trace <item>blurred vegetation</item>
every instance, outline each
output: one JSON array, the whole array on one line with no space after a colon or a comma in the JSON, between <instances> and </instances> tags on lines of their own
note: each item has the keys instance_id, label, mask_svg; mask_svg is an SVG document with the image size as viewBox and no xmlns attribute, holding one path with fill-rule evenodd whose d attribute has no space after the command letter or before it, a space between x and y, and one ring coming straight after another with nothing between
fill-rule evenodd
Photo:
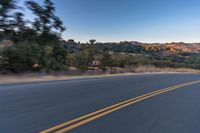
<instances>
[{"instance_id":1,"label":"blurred vegetation","mask_svg":"<svg viewBox=\"0 0 200 133\"><path fill-rule=\"evenodd\" d=\"M67 51L60 42L61 38L61 34L65 29L61 20L55 14L55 8L53 3L49 0L44 0L43 5L39 5L36 1L30 0L24 2L26 6L35 16L33 21L25 20L24 15L21 11L21 7L17 7L17 1L13 0L0 0L0 37L2 48L1 46L0 65L0 70L4 72L13 72L17 73L31 71L52 71L63 70L67 69ZM9 41L10 45L6 46L5 40Z\"/></svg>"},{"instance_id":2,"label":"blurred vegetation","mask_svg":"<svg viewBox=\"0 0 200 133\"><path fill-rule=\"evenodd\" d=\"M34 17L33 21L26 20L22 11L15 0L1 0L0 3L0 73L11 73L34 72L41 71L39 72L64 71L69 70L69 67L75 67L82 71L94 70L94 68L102 71L111 70L115 67L125 68L128 66L154 66L164 68L164 67L183 68L189 68L200 69L200 53L182 51L179 49L169 47L165 48L161 46L143 44L136 42L104 43L98 42L94 39L92 39L87 43L76 42L72 39L66 41L62 39L61 35L64 30L65 32L65 27L59 17L55 13L56 8L51 0L44 0L42 6L33 0L28 0L23 4L33 13Z\"/></svg>"}]
</instances>

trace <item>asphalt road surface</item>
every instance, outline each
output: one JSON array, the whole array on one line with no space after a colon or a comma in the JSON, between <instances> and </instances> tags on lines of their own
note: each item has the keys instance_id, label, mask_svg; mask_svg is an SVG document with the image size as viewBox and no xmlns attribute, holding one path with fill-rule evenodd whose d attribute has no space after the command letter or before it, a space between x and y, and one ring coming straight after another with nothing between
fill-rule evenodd
<instances>
[{"instance_id":1,"label":"asphalt road surface","mask_svg":"<svg viewBox=\"0 0 200 133\"><path fill-rule=\"evenodd\" d=\"M60 133L64 132L75 133L200 133L200 74L149 74L147 75L123 76L104 78L82 79L78 80L58 81L35 83L14 84L0 85L0 133L38 133L36 132L49 133L56 132Z\"/></svg>"}]
</instances>

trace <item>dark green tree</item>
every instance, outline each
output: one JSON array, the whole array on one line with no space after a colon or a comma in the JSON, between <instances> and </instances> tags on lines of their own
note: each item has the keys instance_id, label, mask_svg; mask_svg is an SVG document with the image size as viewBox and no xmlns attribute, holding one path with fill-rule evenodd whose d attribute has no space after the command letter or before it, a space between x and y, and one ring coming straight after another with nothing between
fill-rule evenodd
<instances>
[{"instance_id":1,"label":"dark green tree","mask_svg":"<svg viewBox=\"0 0 200 133\"><path fill-rule=\"evenodd\" d=\"M63 27L63 23L60 19L60 18L55 15L55 10L54 3L50 0L44 0L44 5L40 5L36 2L32 0L28 0L26 3L27 6L36 16L35 20L32 24L34 28L37 32L42 33L46 32L46 33L50 32L54 30L57 30L59 32L63 32L65 29L64 25Z\"/></svg>"},{"instance_id":2,"label":"dark green tree","mask_svg":"<svg viewBox=\"0 0 200 133\"><path fill-rule=\"evenodd\" d=\"M96 41L95 39L92 39L88 41L91 43L89 44L94 45Z\"/></svg>"},{"instance_id":3,"label":"dark green tree","mask_svg":"<svg viewBox=\"0 0 200 133\"><path fill-rule=\"evenodd\" d=\"M108 68L109 66L112 71L113 64L113 60L110 54L106 51L106 52L103 53L103 58L101 60L101 64L100 69L104 70L103 71L107 70L107 66Z\"/></svg>"},{"instance_id":4,"label":"dark green tree","mask_svg":"<svg viewBox=\"0 0 200 133\"><path fill-rule=\"evenodd\" d=\"M3 64L0 64L1 67L4 67L4 71L5 70L17 73L21 72L32 71L34 70L34 64L37 64L41 55L41 51L39 47L39 45L32 43L26 44L28 43L19 43L15 44L15 47L11 47L7 49L3 52L3 56L2 57L4 60L5 61L1 63Z\"/></svg>"},{"instance_id":5,"label":"dark green tree","mask_svg":"<svg viewBox=\"0 0 200 133\"><path fill-rule=\"evenodd\" d=\"M83 50L81 51L75 55L75 63L76 67L80 69L81 71L85 71L88 70L89 62L90 64L89 59L89 55L87 51L85 50Z\"/></svg>"},{"instance_id":6,"label":"dark green tree","mask_svg":"<svg viewBox=\"0 0 200 133\"><path fill-rule=\"evenodd\" d=\"M1 32L3 32L5 34L11 34L13 33L15 24L13 23L12 18L14 17L12 12L16 9L18 9L17 4L16 6L16 1L14 0L1 0L0 3L0 28Z\"/></svg>"}]
</instances>

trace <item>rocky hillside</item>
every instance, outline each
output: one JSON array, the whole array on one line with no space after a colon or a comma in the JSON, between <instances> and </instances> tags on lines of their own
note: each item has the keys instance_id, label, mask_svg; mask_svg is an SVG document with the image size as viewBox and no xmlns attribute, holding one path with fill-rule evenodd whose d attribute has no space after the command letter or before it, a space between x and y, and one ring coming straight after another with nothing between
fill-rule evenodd
<instances>
[{"instance_id":1,"label":"rocky hillside","mask_svg":"<svg viewBox=\"0 0 200 133\"><path fill-rule=\"evenodd\" d=\"M200 52L200 43L185 43L179 42L181 43L174 43L158 44L160 43L156 44L144 44L143 46L145 50L145 51L152 52L156 52L161 53L161 54L166 56L178 54L185 53L194 53L199 54Z\"/></svg>"}]
</instances>

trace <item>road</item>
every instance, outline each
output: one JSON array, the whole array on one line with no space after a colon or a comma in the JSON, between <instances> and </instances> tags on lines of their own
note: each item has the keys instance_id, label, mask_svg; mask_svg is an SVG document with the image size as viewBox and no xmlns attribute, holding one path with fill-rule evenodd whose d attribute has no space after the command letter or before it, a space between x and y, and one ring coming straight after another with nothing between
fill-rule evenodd
<instances>
[{"instance_id":1,"label":"road","mask_svg":"<svg viewBox=\"0 0 200 133\"><path fill-rule=\"evenodd\" d=\"M28 83L0 85L0 133L38 133L36 132L48 133L48 128L52 132L60 132L64 131L71 133L200 133L200 125L200 74L149 74L147 75L119 76L117 77L99 78L59 81L44 82L36 83ZM132 99L133 101L118 106L114 105ZM79 118L88 114L89 113L94 113L91 117ZM75 122L68 125L65 124L71 120L75 120ZM97 112L107 107L109 109L102 112ZM68 132L68 127L73 127L69 130Z\"/></svg>"}]
</instances>

